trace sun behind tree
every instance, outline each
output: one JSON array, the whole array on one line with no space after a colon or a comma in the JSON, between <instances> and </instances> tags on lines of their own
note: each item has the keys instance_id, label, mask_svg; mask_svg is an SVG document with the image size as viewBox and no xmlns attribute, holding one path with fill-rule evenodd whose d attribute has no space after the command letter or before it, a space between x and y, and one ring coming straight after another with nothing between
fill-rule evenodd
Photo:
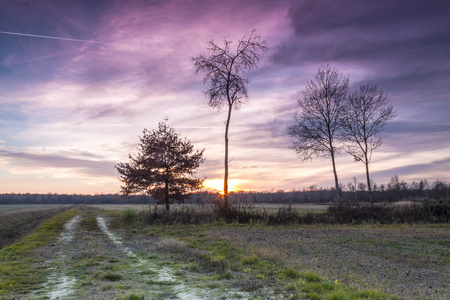
<instances>
[{"instance_id":1,"label":"sun behind tree","mask_svg":"<svg viewBox=\"0 0 450 300\"><path fill-rule=\"evenodd\" d=\"M122 187L121 193L125 195L144 193L153 197L158 204L165 204L167 210L169 210L169 205L174 200L182 202L189 197L189 192L198 189L202 188L204 179L200 179L195 176L200 164L204 162L203 153L205 149L195 150L190 141L186 139L181 139L172 127L168 126L166 122L160 122L158 126L158 130L149 131L145 128L143 132L144 136L140 138L139 152L134 158L131 154L129 155L130 163L119 163L116 168L120 174L120 179L124 184Z\"/></svg>"}]
</instances>

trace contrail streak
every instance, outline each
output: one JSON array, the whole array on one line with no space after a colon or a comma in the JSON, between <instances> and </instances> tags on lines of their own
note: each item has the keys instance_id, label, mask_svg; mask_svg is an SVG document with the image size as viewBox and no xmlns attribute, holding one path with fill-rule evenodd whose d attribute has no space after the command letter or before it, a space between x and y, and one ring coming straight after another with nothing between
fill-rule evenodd
<instances>
[{"instance_id":1,"label":"contrail streak","mask_svg":"<svg viewBox=\"0 0 450 300\"><path fill-rule=\"evenodd\" d=\"M61 40L79 42L91 43L100 44L106 44L102 42L85 40L68 38L58 37L41 35L29 34L12 32L0 31L0 33L11 35L25 36L30 37L42 38L51 39Z\"/></svg>"}]
</instances>

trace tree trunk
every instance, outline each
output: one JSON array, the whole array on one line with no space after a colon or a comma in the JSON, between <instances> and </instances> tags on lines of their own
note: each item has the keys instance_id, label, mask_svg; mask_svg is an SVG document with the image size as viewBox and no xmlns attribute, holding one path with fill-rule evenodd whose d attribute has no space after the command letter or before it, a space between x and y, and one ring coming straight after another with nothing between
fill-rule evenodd
<instances>
[{"instance_id":1,"label":"tree trunk","mask_svg":"<svg viewBox=\"0 0 450 300\"><path fill-rule=\"evenodd\" d=\"M368 187L369 197L370 204L373 204L372 193L371 185L370 183L369 166L368 168L369 162L367 160L367 152L365 152L365 159L366 175L367 183Z\"/></svg>"},{"instance_id":2,"label":"tree trunk","mask_svg":"<svg viewBox=\"0 0 450 300\"><path fill-rule=\"evenodd\" d=\"M165 202L166 210L169 211L169 187L168 180L166 180L165 183L165 194L164 198Z\"/></svg>"},{"instance_id":3,"label":"tree trunk","mask_svg":"<svg viewBox=\"0 0 450 300\"><path fill-rule=\"evenodd\" d=\"M331 147L332 151L331 152L332 163L334 176L335 180L336 195L337 199L337 203L340 203L340 198L339 185L337 173L335 164L334 151L332 145Z\"/></svg>"},{"instance_id":4,"label":"tree trunk","mask_svg":"<svg viewBox=\"0 0 450 300\"><path fill-rule=\"evenodd\" d=\"M231 117L232 105L228 104L228 114L226 123L225 136L225 156L224 165L225 169L224 180L224 187L223 191L224 203L223 203L225 208L229 207L228 206L228 161L229 163L228 156L228 136L229 128Z\"/></svg>"}]
</instances>

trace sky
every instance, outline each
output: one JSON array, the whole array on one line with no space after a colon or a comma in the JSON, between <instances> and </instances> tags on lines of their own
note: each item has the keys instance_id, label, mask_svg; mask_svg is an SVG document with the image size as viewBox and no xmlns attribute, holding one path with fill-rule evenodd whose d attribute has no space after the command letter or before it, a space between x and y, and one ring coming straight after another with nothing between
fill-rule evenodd
<instances>
[{"instance_id":1,"label":"sky","mask_svg":"<svg viewBox=\"0 0 450 300\"><path fill-rule=\"evenodd\" d=\"M386 184L394 174L408 182L424 179L450 181L450 2L446 0L382 0L378 1L274 0L220 1L198 0L58 0L0 0L0 193L71 193L84 194L119 193L120 183L115 165L128 161L128 154L136 154L138 142L144 128L151 130L167 117L169 123L181 136L189 139L197 149L205 148L205 161L198 170L198 175L207 177L206 187L222 186L226 109L218 111L208 106L202 74L197 75L191 58L206 53L207 41L212 40L221 45L225 38L235 42L255 28L268 45L268 51L262 54L258 68L247 73L249 98L240 110L233 111L230 130L230 181L232 189L264 191L301 189L313 185L331 188L333 180L331 160L317 158L304 163L291 148L292 142L286 131L299 107L297 102L306 84L322 65L328 64L348 76L352 91L364 84L376 84L387 94L398 115L387 123L382 133L383 145L374 152L370 166L372 179L378 184ZM365 177L364 165L342 152L336 159L339 181L345 184L355 177L362 182Z\"/></svg>"}]
</instances>

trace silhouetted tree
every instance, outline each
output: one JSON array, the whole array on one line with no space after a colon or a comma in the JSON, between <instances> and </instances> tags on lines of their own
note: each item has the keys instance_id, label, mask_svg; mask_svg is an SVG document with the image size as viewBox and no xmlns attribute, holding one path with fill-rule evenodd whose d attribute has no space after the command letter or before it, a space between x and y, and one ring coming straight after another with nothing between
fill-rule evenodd
<instances>
[{"instance_id":1,"label":"silhouetted tree","mask_svg":"<svg viewBox=\"0 0 450 300\"><path fill-rule=\"evenodd\" d=\"M254 29L249 35L245 35L241 40L239 40L235 49L231 49L231 41L224 40L223 46L219 46L212 40L207 43L207 49L210 55L206 56L202 55L192 58L197 73L201 71L205 73L203 82L210 85L205 93L209 100L210 106L219 110L223 105L227 106L228 110L227 118L225 124L225 158L224 163L225 167L224 182L224 205L227 206L228 184L228 135L232 109L239 109L242 104L244 99L248 98L247 86L249 82L248 78L243 77L246 71L257 68L260 57L260 52L267 50L266 42L261 40L260 36Z\"/></svg>"},{"instance_id":2,"label":"silhouetted tree","mask_svg":"<svg viewBox=\"0 0 450 300\"><path fill-rule=\"evenodd\" d=\"M318 157L331 157L335 184L337 201L339 202L339 188L338 179L335 162L335 156L339 149L338 143L340 138L342 125L341 121L343 116L345 101L349 86L349 80L336 70L328 65L320 67L313 80L307 83L302 99L297 99L302 112L297 112L294 116L295 124L288 127L288 134L295 139L292 147L303 160L309 160L314 155Z\"/></svg>"},{"instance_id":3,"label":"silhouetted tree","mask_svg":"<svg viewBox=\"0 0 450 300\"><path fill-rule=\"evenodd\" d=\"M203 154L204 149L194 151L194 147L189 140L179 138L174 129L166 124L166 122L160 122L157 131L144 129L143 133L143 137L140 137L139 153L134 157L129 155L130 163L119 163L116 167L121 176L120 179L124 184L121 191L125 195L141 193L145 193L151 196L160 204L165 204L167 211L172 200L176 200L182 202L189 197L188 192L202 187L204 179L196 178L195 174L200 164L204 162Z\"/></svg>"},{"instance_id":4,"label":"silhouetted tree","mask_svg":"<svg viewBox=\"0 0 450 300\"><path fill-rule=\"evenodd\" d=\"M378 135L383 129L387 121L393 119L396 115L392 105L388 101L385 93L375 85L362 85L359 89L349 95L343 116L343 121L345 134L347 142L346 151L354 157L355 161L361 161L365 165L367 184L370 202L373 203L372 194L372 189L370 181L369 166L372 156L372 152L380 147L382 143L382 139Z\"/></svg>"}]
</instances>

